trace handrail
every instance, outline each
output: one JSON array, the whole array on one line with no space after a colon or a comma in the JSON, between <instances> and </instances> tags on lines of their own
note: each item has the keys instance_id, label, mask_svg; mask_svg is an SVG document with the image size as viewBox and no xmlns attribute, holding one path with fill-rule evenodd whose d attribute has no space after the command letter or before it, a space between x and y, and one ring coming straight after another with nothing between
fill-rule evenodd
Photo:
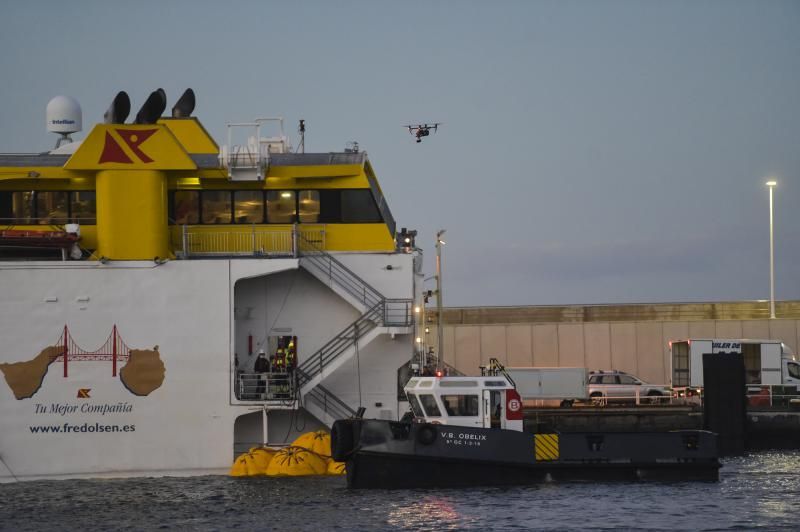
<instances>
[{"instance_id":1,"label":"handrail","mask_svg":"<svg viewBox=\"0 0 800 532\"><path fill-rule=\"evenodd\" d=\"M506 370L503 364L495 357L491 357L489 361L489 367L481 366L481 374L484 375L485 374L491 376L498 376L501 374L506 377L511 384L516 389L516 384L513 379Z\"/></svg>"},{"instance_id":2,"label":"handrail","mask_svg":"<svg viewBox=\"0 0 800 532\"><path fill-rule=\"evenodd\" d=\"M324 275L328 277L351 295L368 306L372 306L384 299L383 295L337 259L311 241L304 234L297 232L297 250L302 264L305 258L306 264L314 266Z\"/></svg>"},{"instance_id":3,"label":"handrail","mask_svg":"<svg viewBox=\"0 0 800 532\"><path fill-rule=\"evenodd\" d=\"M325 367L347 349L356 343L361 336L375 328L377 325L376 321L380 318L383 302L379 302L356 320L336 335L306 360L298 367L299 383L301 387L318 375L322 373Z\"/></svg>"},{"instance_id":4,"label":"handrail","mask_svg":"<svg viewBox=\"0 0 800 532\"><path fill-rule=\"evenodd\" d=\"M227 230L220 230L212 225L170 225L170 232L171 245L182 258L211 256L291 257L297 257L296 235L301 235L303 240L320 242L325 247L325 230L318 227L295 227L289 228L284 226L272 227L252 223L250 224L230 224ZM173 231L176 226L180 231Z\"/></svg>"},{"instance_id":5,"label":"handrail","mask_svg":"<svg viewBox=\"0 0 800 532\"><path fill-rule=\"evenodd\" d=\"M385 326L394 326L407 327L412 325L414 321L413 306L413 299L388 299L384 300L384 304L382 321Z\"/></svg>"},{"instance_id":6,"label":"handrail","mask_svg":"<svg viewBox=\"0 0 800 532\"><path fill-rule=\"evenodd\" d=\"M335 395L321 385L317 386L304 395L304 397L313 401L321 407L324 412L330 414L333 418L340 419L353 417L356 411Z\"/></svg>"},{"instance_id":7,"label":"handrail","mask_svg":"<svg viewBox=\"0 0 800 532\"><path fill-rule=\"evenodd\" d=\"M267 372L263 373L242 373L238 375L238 380L236 394L237 399L244 401L253 400L276 400L287 401L294 397L296 382L295 376L288 372Z\"/></svg>"}]
</instances>

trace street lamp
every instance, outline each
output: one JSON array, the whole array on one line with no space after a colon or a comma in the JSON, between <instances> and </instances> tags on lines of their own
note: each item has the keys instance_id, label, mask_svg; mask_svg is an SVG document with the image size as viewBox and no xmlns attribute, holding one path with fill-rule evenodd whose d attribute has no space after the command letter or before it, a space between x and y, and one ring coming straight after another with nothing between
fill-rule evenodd
<instances>
[{"instance_id":1,"label":"street lamp","mask_svg":"<svg viewBox=\"0 0 800 532\"><path fill-rule=\"evenodd\" d=\"M436 263L437 302L437 351L437 369L442 371L443 351L443 337L442 298L442 273L441 248L445 243L441 238L445 231L443 228L436 233L436 248L437 252Z\"/></svg>"},{"instance_id":2,"label":"street lamp","mask_svg":"<svg viewBox=\"0 0 800 532\"><path fill-rule=\"evenodd\" d=\"M774 246L773 223L773 190L777 183L774 179L766 182L766 185L769 189L769 213L770 247L770 319L776 319L775 310L774 279Z\"/></svg>"}]
</instances>

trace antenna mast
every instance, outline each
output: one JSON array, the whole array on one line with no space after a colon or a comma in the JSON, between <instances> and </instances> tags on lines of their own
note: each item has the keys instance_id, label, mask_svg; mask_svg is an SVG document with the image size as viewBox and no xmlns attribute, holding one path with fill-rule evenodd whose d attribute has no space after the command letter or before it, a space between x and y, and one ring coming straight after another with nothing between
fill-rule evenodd
<instances>
[{"instance_id":1,"label":"antenna mast","mask_svg":"<svg viewBox=\"0 0 800 532\"><path fill-rule=\"evenodd\" d=\"M304 137L305 135L305 120L300 118L298 130L300 134L300 141L298 149L299 153L305 153Z\"/></svg>"}]
</instances>

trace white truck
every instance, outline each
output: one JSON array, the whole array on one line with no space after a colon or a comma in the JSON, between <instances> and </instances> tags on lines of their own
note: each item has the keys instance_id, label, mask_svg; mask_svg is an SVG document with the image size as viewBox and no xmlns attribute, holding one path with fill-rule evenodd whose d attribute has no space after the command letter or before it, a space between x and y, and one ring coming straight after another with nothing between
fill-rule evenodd
<instances>
[{"instance_id":1,"label":"white truck","mask_svg":"<svg viewBox=\"0 0 800 532\"><path fill-rule=\"evenodd\" d=\"M744 360L747 385L800 385L800 365L791 349L779 340L727 339L693 339L669 342L672 365L672 388L703 388L703 353L742 353Z\"/></svg>"},{"instance_id":2,"label":"white truck","mask_svg":"<svg viewBox=\"0 0 800 532\"><path fill-rule=\"evenodd\" d=\"M588 368L574 367L506 367L505 370L507 374L513 381L523 401L535 401L543 407L552 402L558 401L560 406L569 407L576 401L588 401Z\"/></svg>"}]
</instances>

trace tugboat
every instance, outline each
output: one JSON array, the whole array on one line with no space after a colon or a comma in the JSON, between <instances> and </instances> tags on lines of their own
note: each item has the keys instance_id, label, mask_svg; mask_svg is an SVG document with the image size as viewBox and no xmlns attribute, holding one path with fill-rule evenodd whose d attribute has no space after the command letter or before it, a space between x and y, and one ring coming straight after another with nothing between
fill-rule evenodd
<instances>
[{"instance_id":1,"label":"tugboat","mask_svg":"<svg viewBox=\"0 0 800 532\"><path fill-rule=\"evenodd\" d=\"M419 376L411 378L404 388L413 412L413 421L407 422L367 419L336 420L332 430L332 453L334 460L346 462L348 488L410 488L515 485L549 481L646 480L688 480L717 481L719 468L716 433L692 430L651 433L588 432L584 433L524 432L522 401L512 379L501 366L491 368L479 377L451 376Z\"/></svg>"}]
</instances>

